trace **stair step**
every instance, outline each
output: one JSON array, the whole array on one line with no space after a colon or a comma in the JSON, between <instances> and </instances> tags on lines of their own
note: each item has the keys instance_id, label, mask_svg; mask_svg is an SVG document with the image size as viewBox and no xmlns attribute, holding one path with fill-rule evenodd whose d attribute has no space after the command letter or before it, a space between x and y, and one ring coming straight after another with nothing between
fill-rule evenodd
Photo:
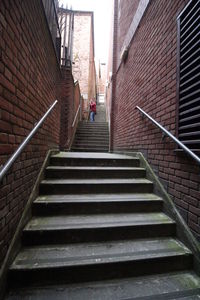
<instances>
[{"instance_id":1,"label":"stair step","mask_svg":"<svg viewBox=\"0 0 200 300\"><path fill-rule=\"evenodd\" d=\"M86 140L85 141L79 142L74 142L72 148L74 147L75 148L96 148L94 149L98 148L100 149L104 148L108 148L109 146L109 142L104 142L106 141L101 142L101 141L98 142Z\"/></svg>"},{"instance_id":2,"label":"stair step","mask_svg":"<svg viewBox=\"0 0 200 300\"><path fill-rule=\"evenodd\" d=\"M163 213L157 213L147 213L105 214L83 215L69 215L53 216L33 217L25 227L23 233L23 243L27 245L40 244L54 244L70 242L82 242L114 240L151 237L168 236L174 236L175 232L175 222Z\"/></svg>"},{"instance_id":3,"label":"stair step","mask_svg":"<svg viewBox=\"0 0 200 300\"><path fill-rule=\"evenodd\" d=\"M94 152L98 152L107 153L109 150L108 146L107 148L98 149L100 148L95 148L89 147L91 148L86 148L72 147L71 151L78 152L92 152L90 151Z\"/></svg>"},{"instance_id":4,"label":"stair step","mask_svg":"<svg viewBox=\"0 0 200 300\"><path fill-rule=\"evenodd\" d=\"M55 155L51 156L50 160L50 164L52 165L71 166L114 166L112 167L121 166L126 166L139 167L140 163L140 162L139 158L135 157L126 156L107 153L94 153L92 152L88 153L81 152L83 153L61 152L60 153Z\"/></svg>"},{"instance_id":5,"label":"stair step","mask_svg":"<svg viewBox=\"0 0 200 300\"><path fill-rule=\"evenodd\" d=\"M108 124L106 123L101 123L94 122L94 123L81 124L77 127L80 129L85 128L93 129L91 128L99 129L103 129L101 128L108 130Z\"/></svg>"},{"instance_id":6,"label":"stair step","mask_svg":"<svg viewBox=\"0 0 200 300\"><path fill-rule=\"evenodd\" d=\"M46 178L64 178L62 179L71 178L86 178L84 179L91 178L140 178L145 177L146 172L144 168L134 167L98 167L92 166L88 167L84 166L73 166L75 167L67 166L50 166L46 168L45 174Z\"/></svg>"},{"instance_id":7,"label":"stair step","mask_svg":"<svg viewBox=\"0 0 200 300\"><path fill-rule=\"evenodd\" d=\"M93 145L95 147L97 145L102 145L109 146L109 140L108 138L104 139L106 138L103 139L96 137L93 139L89 138L91 137L86 137L82 138L78 137L78 138L76 137L73 142L73 145L77 145L75 146L82 144L87 144L85 145L89 144Z\"/></svg>"},{"instance_id":8,"label":"stair step","mask_svg":"<svg viewBox=\"0 0 200 300\"><path fill-rule=\"evenodd\" d=\"M60 285L29 288L12 290L6 300L22 299L26 300L30 299L32 300L45 299L53 300L57 299L62 300L66 299L75 300L119 300L125 299L128 300L167 300L171 299L188 300L194 300L199 298L200 294L200 279L193 271L183 271L179 272L174 272L162 274L150 275L139 277L132 277L121 279L116 279L93 282Z\"/></svg>"},{"instance_id":9,"label":"stair step","mask_svg":"<svg viewBox=\"0 0 200 300\"><path fill-rule=\"evenodd\" d=\"M101 126L103 127L97 126L86 126L82 127L78 127L76 132L98 132L96 133L101 132L109 133L107 132L109 132L108 127L105 127Z\"/></svg>"},{"instance_id":10,"label":"stair step","mask_svg":"<svg viewBox=\"0 0 200 300\"><path fill-rule=\"evenodd\" d=\"M109 139L97 139L99 138L91 139L90 138L78 139L76 138L74 141L73 145L77 144L79 145L84 144L88 145L86 144L95 145L104 145L108 146L109 144Z\"/></svg>"},{"instance_id":11,"label":"stair step","mask_svg":"<svg viewBox=\"0 0 200 300\"><path fill-rule=\"evenodd\" d=\"M118 179L53 179L43 180L40 184L40 194L51 194L78 193L111 193L116 192L123 193L138 192L136 193L142 192L142 193L146 192L150 193L153 192L153 183L147 179L139 178L123 179Z\"/></svg>"},{"instance_id":12,"label":"stair step","mask_svg":"<svg viewBox=\"0 0 200 300\"><path fill-rule=\"evenodd\" d=\"M108 133L96 132L90 132L92 133L85 132L81 132L75 135L76 139L77 137L80 138L88 138L95 139L96 137L104 139L109 139L109 135Z\"/></svg>"},{"instance_id":13,"label":"stair step","mask_svg":"<svg viewBox=\"0 0 200 300\"><path fill-rule=\"evenodd\" d=\"M33 214L38 216L47 215L52 215L73 214L86 214L103 213L101 214L110 213L127 213L134 212L132 213L141 212L158 212L162 210L163 200L159 197L153 194L121 194L90 194L85 196L83 195L56 195L40 196L34 201L33 206Z\"/></svg>"},{"instance_id":14,"label":"stair step","mask_svg":"<svg viewBox=\"0 0 200 300\"><path fill-rule=\"evenodd\" d=\"M97 132L101 131L105 131L109 132L109 130L107 126L89 125L91 126L86 125L84 126L79 127L78 126L77 131L85 131L83 130L88 131L86 130L93 131L97 131Z\"/></svg>"},{"instance_id":15,"label":"stair step","mask_svg":"<svg viewBox=\"0 0 200 300\"><path fill-rule=\"evenodd\" d=\"M113 241L98 243L73 244L61 245L51 245L36 247L22 249L11 266L11 271L12 281L18 284L30 284L34 279L34 283L49 282L54 278L54 284L57 280L67 282L77 282L102 279L117 278L124 276L137 276L143 274L151 274L157 272L161 269L165 272L182 270L192 267L192 256L190 251L180 242L172 238L148 238L148 239Z\"/></svg>"},{"instance_id":16,"label":"stair step","mask_svg":"<svg viewBox=\"0 0 200 300\"><path fill-rule=\"evenodd\" d=\"M91 139L100 138L109 140L109 134L106 132L96 132L80 131L82 132L77 132L75 136L76 139L77 137L84 138L89 138Z\"/></svg>"}]
</instances>

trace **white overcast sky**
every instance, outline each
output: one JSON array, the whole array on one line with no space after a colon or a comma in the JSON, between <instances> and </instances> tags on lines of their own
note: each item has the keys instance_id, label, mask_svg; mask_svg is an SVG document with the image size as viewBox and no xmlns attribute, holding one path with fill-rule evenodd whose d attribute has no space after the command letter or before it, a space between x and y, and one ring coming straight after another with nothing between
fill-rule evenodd
<instances>
[{"instance_id":1,"label":"white overcast sky","mask_svg":"<svg viewBox=\"0 0 200 300\"><path fill-rule=\"evenodd\" d=\"M71 8L71 5L73 10L78 10L93 11L94 13L94 22L95 42L95 59L100 59L102 63L103 62L107 63L108 51L109 45L110 31L111 17L111 13L113 2L113 0L59 0L59 5L63 4L65 9L66 5L68 5L68 8Z\"/></svg>"}]
</instances>

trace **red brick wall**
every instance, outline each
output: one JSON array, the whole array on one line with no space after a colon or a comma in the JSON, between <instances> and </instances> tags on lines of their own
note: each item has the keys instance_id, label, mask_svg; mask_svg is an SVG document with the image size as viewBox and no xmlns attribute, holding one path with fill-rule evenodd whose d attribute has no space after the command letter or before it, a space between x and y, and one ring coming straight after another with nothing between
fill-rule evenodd
<instances>
[{"instance_id":1,"label":"red brick wall","mask_svg":"<svg viewBox=\"0 0 200 300\"><path fill-rule=\"evenodd\" d=\"M24 0L1 0L0 3L0 164L4 164L11 155L54 101L58 95L56 84L60 76L60 72L53 45L44 14L42 6L42 1L34 0L30 1ZM14 233L39 171L48 149L58 147L59 143L60 127L60 104L58 104L21 155L10 170L0 187L0 263L4 257Z\"/></svg>"},{"instance_id":2,"label":"red brick wall","mask_svg":"<svg viewBox=\"0 0 200 300\"><path fill-rule=\"evenodd\" d=\"M79 105L80 97L80 90L78 82L74 85L74 79L71 72L71 69L69 68L62 67L61 72L62 70L62 79L60 83L60 89L61 93L60 97L61 101L61 123L60 144L60 149L63 150L67 150L70 148L76 127L77 123L76 123L74 127L72 127L75 116Z\"/></svg>"},{"instance_id":3,"label":"red brick wall","mask_svg":"<svg viewBox=\"0 0 200 300\"><path fill-rule=\"evenodd\" d=\"M177 105L176 92L177 27L176 20L177 15L189 1L185 0L175 1L154 0L149 4L132 41L129 51L128 57L126 62L121 64L113 80L113 96L111 117L112 123L111 142L114 150L142 151L156 172L169 193L174 200L182 215L196 236L200 239L200 228L199 224L200 218L200 191L200 172L199 168L194 161L188 158L185 154L181 155L174 152L176 146L167 138L162 141L162 135L159 129L155 128L153 124L146 119L142 119L138 111L134 106L139 106L174 134L176 134L176 109ZM117 40L114 41L114 49L116 49ZM130 11L130 6L125 7ZM114 61L116 54L114 51ZM125 2L130 4L133 2Z\"/></svg>"},{"instance_id":4,"label":"red brick wall","mask_svg":"<svg viewBox=\"0 0 200 300\"><path fill-rule=\"evenodd\" d=\"M61 101L61 121L62 127L61 125L60 144L60 148L61 150L65 150L69 148L72 128L71 127L73 120L73 109L74 89L74 81L73 77L71 73L71 69L69 68L62 67L61 72L62 70L62 79L60 83L61 93L60 97Z\"/></svg>"},{"instance_id":5,"label":"red brick wall","mask_svg":"<svg viewBox=\"0 0 200 300\"><path fill-rule=\"evenodd\" d=\"M78 82L76 82L74 88L74 106L73 121L76 115L76 113L78 109L79 105L81 105L81 101L80 88Z\"/></svg>"}]
</instances>

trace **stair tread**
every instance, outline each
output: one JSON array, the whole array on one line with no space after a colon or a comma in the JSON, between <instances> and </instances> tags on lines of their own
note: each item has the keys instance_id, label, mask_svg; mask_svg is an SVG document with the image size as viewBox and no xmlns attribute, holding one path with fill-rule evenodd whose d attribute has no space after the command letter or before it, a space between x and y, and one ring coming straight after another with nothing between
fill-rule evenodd
<instances>
[{"instance_id":1,"label":"stair tread","mask_svg":"<svg viewBox=\"0 0 200 300\"><path fill-rule=\"evenodd\" d=\"M39 196L35 201L35 203L57 202L57 203L61 202L72 203L76 203L101 202L118 202L131 201L129 202L136 201L162 201L162 198L154 194L148 193L143 193L125 194L121 194L117 193L119 194L85 194L87 195L81 194L77 194L70 195L72 194L64 195L51 195Z\"/></svg>"},{"instance_id":2,"label":"stair tread","mask_svg":"<svg viewBox=\"0 0 200 300\"><path fill-rule=\"evenodd\" d=\"M146 184L152 184L152 182L147 179L143 178L129 178L123 179L125 178L120 179L116 178L108 179L101 178L99 179L46 179L41 182L41 184L45 185L46 184L66 184L64 185L71 184L91 184L89 185L96 184L141 184L139 183Z\"/></svg>"},{"instance_id":3,"label":"stair tread","mask_svg":"<svg viewBox=\"0 0 200 300\"><path fill-rule=\"evenodd\" d=\"M82 152L78 153L77 151L76 153L70 152L58 152L60 153L51 156L51 157L60 158L75 158L80 159L84 158L95 159L111 159L134 160L139 160L139 158L126 155L115 154L109 153L96 153L90 152L92 153L85 152L87 153Z\"/></svg>"},{"instance_id":4,"label":"stair tread","mask_svg":"<svg viewBox=\"0 0 200 300\"><path fill-rule=\"evenodd\" d=\"M145 170L145 168L139 167L120 167L102 166L61 166L57 165L59 166L49 166L45 169L50 170L95 170L93 171L100 170L118 170L127 170L127 171L131 170L135 171L136 170Z\"/></svg>"},{"instance_id":5,"label":"stair tread","mask_svg":"<svg viewBox=\"0 0 200 300\"><path fill-rule=\"evenodd\" d=\"M96 228L111 228L127 226L137 226L153 224L176 224L173 220L163 213L126 213L122 214L105 214L83 215L78 215L72 216L74 215L66 216L68 215L53 216L33 217L25 227L23 231L30 231L53 230L73 229Z\"/></svg>"},{"instance_id":6,"label":"stair tread","mask_svg":"<svg viewBox=\"0 0 200 300\"><path fill-rule=\"evenodd\" d=\"M93 243L58 245L36 246L22 249L11 266L11 269L36 269L52 267L56 267L73 266L93 264L110 263L125 261L134 261L159 258L161 257L176 256L192 253L178 240L171 238L159 238L149 239L133 240L113 241L97 243Z\"/></svg>"},{"instance_id":7,"label":"stair tread","mask_svg":"<svg viewBox=\"0 0 200 300\"><path fill-rule=\"evenodd\" d=\"M180 272L173 272L162 274L151 275L129 278L106 280L95 282L90 282L74 284L60 285L18 289L11 291L10 295L5 300L23 299L26 300L30 299L33 300L39 299L44 300L48 299L53 300L57 299L62 300L66 299L75 300L103 300L135 299L140 300L158 300L165 299L194 300L199 299L195 296L200 296L200 278L192 271L187 270Z\"/></svg>"}]
</instances>

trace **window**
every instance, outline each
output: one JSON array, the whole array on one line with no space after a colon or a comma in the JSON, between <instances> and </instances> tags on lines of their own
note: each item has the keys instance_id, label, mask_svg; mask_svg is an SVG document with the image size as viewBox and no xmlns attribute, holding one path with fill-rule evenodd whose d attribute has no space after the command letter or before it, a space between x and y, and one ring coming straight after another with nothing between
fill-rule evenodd
<instances>
[{"instance_id":1,"label":"window","mask_svg":"<svg viewBox=\"0 0 200 300\"><path fill-rule=\"evenodd\" d=\"M185 145L194 151L200 153L200 0L191 0L178 17L177 21L178 23L178 77L177 86L179 102L178 109L178 137Z\"/></svg>"}]
</instances>

